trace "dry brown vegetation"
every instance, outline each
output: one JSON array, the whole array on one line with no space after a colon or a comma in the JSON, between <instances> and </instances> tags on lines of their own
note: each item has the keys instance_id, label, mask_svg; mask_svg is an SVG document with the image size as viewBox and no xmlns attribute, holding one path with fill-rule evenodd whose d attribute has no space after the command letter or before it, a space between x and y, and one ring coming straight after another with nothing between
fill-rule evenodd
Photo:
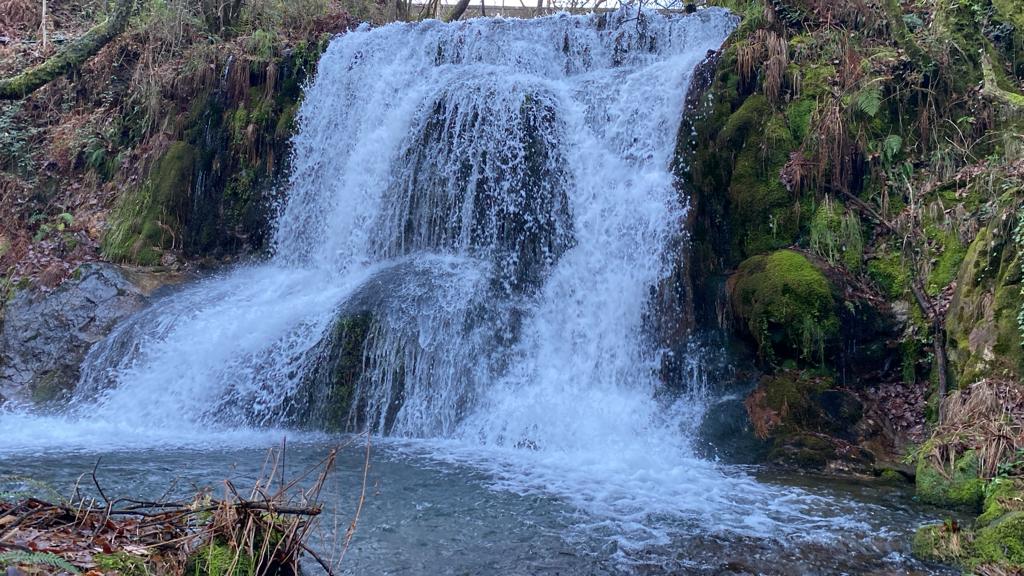
<instances>
[{"instance_id":1,"label":"dry brown vegetation","mask_svg":"<svg viewBox=\"0 0 1024 576\"><path fill-rule=\"evenodd\" d=\"M226 77L232 102L246 102L254 82L270 93L276 89L278 61L296 46L347 29L353 20L335 0L246 0L227 7L204 0L138 0L127 30L71 75L55 80L25 100L0 103L0 276L16 283L21 277L42 280L44 285L56 285L81 262L99 258L99 243L106 230L108 213L125 190L139 187L170 141L179 139L194 120L189 118L194 100ZM40 3L33 0L1 0L0 5L0 77L9 76L44 60L54 49L40 49ZM84 0L52 3L48 23L54 44L72 40L106 16L106 2ZM249 154L263 154L266 147L252 138ZM249 67L259 71L250 79Z\"/></svg>"}]
</instances>

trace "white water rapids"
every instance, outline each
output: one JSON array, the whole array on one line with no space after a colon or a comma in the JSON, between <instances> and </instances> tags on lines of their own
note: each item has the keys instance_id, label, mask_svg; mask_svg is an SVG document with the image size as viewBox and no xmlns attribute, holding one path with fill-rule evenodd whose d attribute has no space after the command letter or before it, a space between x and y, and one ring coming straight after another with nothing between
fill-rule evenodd
<instances>
[{"instance_id":1,"label":"white water rapids","mask_svg":"<svg viewBox=\"0 0 1024 576\"><path fill-rule=\"evenodd\" d=\"M580 511L582 529L610 537L624 549L670 543L673 529L784 539L822 539L861 525L841 515L821 515L828 502L799 490L774 487L695 456L691 444L705 406L698 377L682 397L660 393L658 352L643 332L651 288L669 273L669 247L686 215L669 169L692 70L733 30L737 20L725 10L707 9L688 16L622 11L605 17L557 15L533 20L475 19L448 25L435 21L357 29L331 42L302 106L287 200L278 219L274 255L265 263L234 269L179 290L124 323L89 353L73 407L64 415L0 415L1 451L30 453L55 449L136 450L172 447L207 448L271 445L313 408L298 401L339 314L368 310L374 319L373 340L362 355L369 372L357 389L363 424L414 452L471 465L492 474L496 486L517 492L553 494Z\"/></svg>"}]
</instances>

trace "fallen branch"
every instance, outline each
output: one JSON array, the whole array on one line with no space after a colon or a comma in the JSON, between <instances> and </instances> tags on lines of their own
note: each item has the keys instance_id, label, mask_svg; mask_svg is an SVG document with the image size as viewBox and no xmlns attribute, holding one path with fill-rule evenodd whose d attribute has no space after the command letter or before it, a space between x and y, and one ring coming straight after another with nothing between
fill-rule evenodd
<instances>
[{"instance_id":1,"label":"fallen branch","mask_svg":"<svg viewBox=\"0 0 1024 576\"><path fill-rule=\"evenodd\" d=\"M0 79L0 100L11 100L24 98L50 82L82 64L98 52L107 44L123 32L127 25L135 0L119 0L112 14L104 22L93 27L80 38L59 50L55 55L11 78Z\"/></svg>"}]
</instances>

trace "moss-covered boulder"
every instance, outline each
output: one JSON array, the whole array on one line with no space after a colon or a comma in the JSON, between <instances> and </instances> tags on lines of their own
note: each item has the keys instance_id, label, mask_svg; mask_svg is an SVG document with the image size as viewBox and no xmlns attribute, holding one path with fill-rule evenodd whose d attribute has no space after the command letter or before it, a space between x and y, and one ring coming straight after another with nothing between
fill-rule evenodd
<instances>
[{"instance_id":1,"label":"moss-covered boulder","mask_svg":"<svg viewBox=\"0 0 1024 576\"><path fill-rule=\"evenodd\" d=\"M820 469L841 462L841 468L866 467L873 461L874 455L854 445L858 439L858 427L864 412L862 403L849 392L836 389L832 378L822 373L803 370L781 370L762 378L758 386L747 398L744 404L756 435L770 444L766 457L768 461L805 468Z\"/></svg>"},{"instance_id":2,"label":"moss-covered boulder","mask_svg":"<svg viewBox=\"0 0 1024 576\"><path fill-rule=\"evenodd\" d=\"M913 538L911 548L913 556L919 559L931 562L950 564L961 564L970 553L970 545L972 537L970 532L961 530L953 522L929 525L918 528Z\"/></svg>"},{"instance_id":3,"label":"moss-covered boulder","mask_svg":"<svg viewBox=\"0 0 1024 576\"><path fill-rule=\"evenodd\" d=\"M985 481L979 478L977 455L972 449L957 457L950 470L940 466L930 456L933 439L923 446L916 467L916 495L922 502L942 506L977 510L983 501Z\"/></svg>"},{"instance_id":4,"label":"moss-covered boulder","mask_svg":"<svg viewBox=\"0 0 1024 576\"><path fill-rule=\"evenodd\" d=\"M993 564L1005 568L1024 569L1024 512L1016 511L1005 515L978 530L974 542L971 564L977 565Z\"/></svg>"},{"instance_id":5,"label":"moss-covered boulder","mask_svg":"<svg viewBox=\"0 0 1024 576\"><path fill-rule=\"evenodd\" d=\"M367 311L352 311L344 310L339 313L327 335L319 345L314 365L294 402L289 418L297 425L312 426L333 431L352 431L360 426L358 410L353 410L358 385L366 367L364 353L365 346L373 328L373 315Z\"/></svg>"},{"instance_id":6,"label":"moss-covered boulder","mask_svg":"<svg viewBox=\"0 0 1024 576\"><path fill-rule=\"evenodd\" d=\"M747 99L726 124L719 139L719 145L726 150L738 150L729 188L730 213L734 234L735 252L745 256L780 248L792 243L799 231L799 206L780 178L780 174L796 144L784 115L774 113L763 95L754 95Z\"/></svg>"},{"instance_id":7,"label":"moss-covered boulder","mask_svg":"<svg viewBox=\"0 0 1024 576\"><path fill-rule=\"evenodd\" d=\"M985 487L985 496L982 514L975 520L979 526L989 525L1006 514L1024 510L1024 479L1002 478L996 478Z\"/></svg>"},{"instance_id":8,"label":"moss-covered boulder","mask_svg":"<svg viewBox=\"0 0 1024 576\"><path fill-rule=\"evenodd\" d=\"M755 340L762 357L770 361L779 355L797 357L812 363L823 363L825 348L836 339L840 326L830 284L825 275L803 255L791 250L780 250L767 255L755 256L744 261L729 281L731 308L740 331Z\"/></svg>"},{"instance_id":9,"label":"moss-covered boulder","mask_svg":"<svg viewBox=\"0 0 1024 576\"><path fill-rule=\"evenodd\" d=\"M957 382L970 383L988 376L996 376L1014 378L1024 375L1024 339L1018 317L1024 304L1021 259L1021 252L1014 239L1014 232L1019 223L1017 210L1010 206L978 233L968 250L959 271L956 291L947 316L946 327L950 360Z\"/></svg>"}]
</instances>

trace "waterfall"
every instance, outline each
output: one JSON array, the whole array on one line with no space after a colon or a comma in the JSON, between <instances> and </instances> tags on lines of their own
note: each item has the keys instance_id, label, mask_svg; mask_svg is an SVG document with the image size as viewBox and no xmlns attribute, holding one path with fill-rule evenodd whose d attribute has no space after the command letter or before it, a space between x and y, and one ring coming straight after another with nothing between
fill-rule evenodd
<instances>
[{"instance_id":1,"label":"waterfall","mask_svg":"<svg viewBox=\"0 0 1024 576\"><path fill-rule=\"evenodd\" d=\"M803 492L762 485L740 471L697 458L690 445L703 413L698 353L688 355L691 394L668 392L659 380L660 352L645 323L657 285L669 276L687 209L670 172L687 90L694 70L731 32L738 20L724 9L702 9L691 15L668 15L626 8L602 15L407 23L355 30L332 41L301 106L289 191L276 223L272 257L263 262L227 270L170 293L126 321L89 351L71 406L60 416L3 414L0 435L16 450L258 446L303 434L302 429L368 429L394 445L439 461L467 462L487 472L492 485L522 494L554 495L580 513L579 527L614 541L617 552L672 544L673 534L723 530L746 537L821 540L860 524L848 518L821 517L835 503Z\"/></svg>"},{"instance_id":2,"label":"waterfall","mask_svg":"<svg viewBox=\"0 0 1024 576\"><path fill-rule=\"evenodd\" d=\"M449 25L434 21L360 28L331 42L301 108L288 197L277 221L273 257L264 264L237 269L188 287L128 320L89 353L71 412L153 428L326 425L331 428L363 427L399 437L460 438L487 445L566 449L665 430L672 408L657 397L657 348L645 338L642 322L652 287L668 274L671 239L679 233L686 210L669 172L691 72L733 29L736 19L725 10L709 9L687 16L624 9L604 15L559 15L532 20L476 19ZM350 389L337 391L338 370L350 372Z\"/></svg>"}]
</instances>

